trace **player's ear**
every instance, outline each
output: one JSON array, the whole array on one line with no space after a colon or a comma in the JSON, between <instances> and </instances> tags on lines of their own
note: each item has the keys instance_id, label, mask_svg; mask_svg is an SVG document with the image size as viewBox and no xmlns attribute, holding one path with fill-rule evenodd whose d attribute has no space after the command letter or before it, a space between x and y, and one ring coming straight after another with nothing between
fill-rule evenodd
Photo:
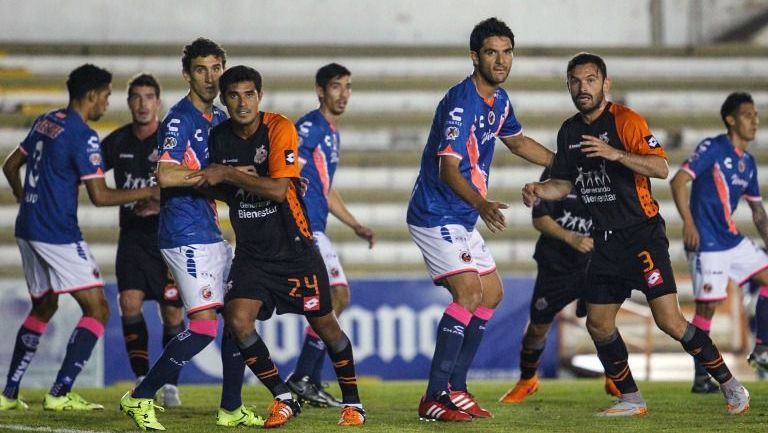
<instances>
[{"instance_id":1,"label":"player's ear","mask_svg":"<svg viewBox=\"0 0 768 433\"><path fill-rule=\"evenodd\" d=\"M321 100L323 99L325 93L325 89L321 86L317 85L315 87L315 91L318 98Z\"/></svg>"},{"instance_id":2,"label":"player's ear","mask_svg":"<svg viewBox=\"0 0 768 433\"><path fill-rule=\"evenodd\" d=\"M612 84L612 80L609 78L605 78L604 80L603 87L603 91L607 94L610 90Z\"/></svg>"},{"instance_id":3,"label":"player's ear","mask_svg":"<svg viewBox=\"0 0 768 433\"><path fill-rule=\"evenodd\" d=\"M470 57L472 61L474 67L477 67L479 64L479 60L478 53L474 51L470 51Z\"/></svg>"}]
</instances>

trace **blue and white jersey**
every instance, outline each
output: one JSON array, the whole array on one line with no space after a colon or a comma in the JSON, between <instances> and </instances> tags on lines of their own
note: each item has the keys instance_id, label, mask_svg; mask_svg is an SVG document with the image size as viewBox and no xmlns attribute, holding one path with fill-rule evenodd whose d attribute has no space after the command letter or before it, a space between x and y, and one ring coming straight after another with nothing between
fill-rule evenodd
<instances>
[{"instance_id":1,"label":"blue and white jersey","mask_svg":"<svg viewBox=\"0 0 768 433\"><path fill-rule=\"evenodd\" d=\"M334 175L340 158L340 139L338 131L328 122L318 108L308 113L297 121L295 125L299 135L299 160L303 165L301 176L310 180L304 197L304 201L308 212L311 231L325 232L329 210L327 197L332 186Z\"/></svg>"},{"instance_id":2,"label":"blue and white jersey","mask_svg":"<svg viewBox=\"0 0 768 433\"><path fill-rule=\"evenodd\" d=\"M76 111L69 109L59 109L45 114L36 119L28 135L21 143L19 148L26 156L26 171L23 194L15 228L15 237L54 244L67 244L83 241L77 218L78 194L81 181L104 176L104 172L99 140L97 133L88 126Z\"/></svg>"},{"instance_id":3,"label":"blue and white jersey","mask_svg":"<svg viewBox=\"0 0 768 433\"><path fill-rule=\"evenodd\" d=\"M205 197L193 188L185 187L173 187L161 189L161 207L159 221L159 244L161 249L173 248L186 245L215 243L222 240L215 203ZM210 130L215 126L226 119L227 115L220 109L214 106L209 116L196 109L188 97L184 98L172 107L164 119L158 131L159 163L183 164L191 170L204 169L208 164L208 141Z\"/></svg>"},{"instance_id":4,"label":"blue and white jersey","mask_svg":"<svg viewBox=\"0 0 768 433\"><path fill-rule=\"evenodd\" d=\"M690 209L700 236L699 251L721 251L735 247L744 237L738 230L732 217L742 196L749 201L761 201L756 164L752 155L735 147L726 135L722 134L716 137L706 139L699 144L694 152L681 168L694 178L690 198Z\"/></svg>"},{"instance_id":5,"label":"blue and white jersey","mask_svg":"<svg viewBox=\"0 0 768 433\"><path fill-rule=\"evenodd\" d=\"M472 188L484 197L487 193L489 175L495 144L496 137L508 137L522 134L522 126L516 118L507 94L502 88L498 88L492 98L486 99L480 96L473 81L469 77L451 88L438 105L428 139L421 160L420 172L416 181L408 207L407 220L408 224L421 227L434 227L449 224L460 224L470 230L475 226L479 214L473 207L458 196L439 177L439 159L444 155L460 159L459 171Z\"/></svg>"}]
</instances>

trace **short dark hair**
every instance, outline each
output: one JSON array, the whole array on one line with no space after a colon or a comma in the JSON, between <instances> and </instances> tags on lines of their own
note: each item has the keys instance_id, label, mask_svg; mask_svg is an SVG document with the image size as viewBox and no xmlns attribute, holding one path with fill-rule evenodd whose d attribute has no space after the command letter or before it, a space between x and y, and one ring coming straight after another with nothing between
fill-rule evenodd
<instances>
[{"instance_id":1,"label":"short dark hair","mask_svg":"<svg viewBox=\"0 0 768 433\"><path fill-rule=\"evenodd\" d=\"M316 73L315 80L315 85L325 89L329 82L333 79L338 77L351 76L351 72L345 67L339 64L335 63L330 63L318 69Z\"/></svg>"},{"instance_id":2,"label":"short dark hair","mask_svg":"<svg viewBox=\"0 0 768 433\"><path fill-rule=\"evenodd\" d=\"M207 38L200 37L184 47L182 55L182 63L183 71L189 73L192 60L195 58L200 57L214 56L220 58L223 66L226 64L226 52L218 44Z\"/></svg>"},{"instance_id":3,"label":"short dark hair","mask_svg":"<svg viewBox=\"0 0 768 433\"><path fill-rule=\"evenodd\" d=\"M733 92L727 96L721 107L720 112L721 118L727 129L730 128L726 121L726 117L730 115L734 116L737 114L741 104L748 103L754 104L752 96L746 92Z\"/></svg>"},{"instance_id":4,"label":"short dark hair","mask_svg":"<svg viewBox=\"0 0 768 433\"><path fill-rule=\"evenodd\" d=\"M477 52L481 49L486 38L494 36L507 37L510 39L513 49L515 44L514 35L510 28L502 21L494 17L492 17L482 21L475 26L470 36L470 51Z\"/></svg>"},{"instance_id":5,"label":"short dark hair","mask_svg":"<svg viewBox=\"0 0 768 433\"><path fill-rule=\"evenodd\" d=\"M66 84L70 100L81 100L90 91L104 88L112 83L112 74L107 70L96 66L92 64L84 64L71 71L68 77Z\"/></svg>"},{"instance_id":6,"label":"short dark hair","mask_svg":"<svg viewBox=\"0 0 768 433\"><path fill-rule=\"evenodd\" d=\"M154 88L157 98L159 98L161 91L160 86L155 77L150 74L145 73L141 73L136 75L129 81L128 86L128 97L130 97L131 90L135 87L145 86Z\"/></svg>"},{"instance_id":7,"label":"short dark hair","mask_svg":"<svg viewBox=\"0 0 768 433\"><path fill-rule=\"evenodd\" d=\"M262 76L258 71L250 67L242 65L238 65L228 69L219 77L219 87L222 97L230 85L242 82L252 82L258 92L262 92Z\"/></svg>"},{"instance_id":8,"label":"short dark hair","mask_svg":"<svg viewBox=\"0 0 768 433\"><path fill-rule=\"evenodd\" d=\"M595 54L587 52L580 52L573 57L568 63L566 72L566 76L568 76L576 66L588 64L594 64L598 69L602 75L604 79L607 78L607 68L604 60L599 56Z\"/></svg>"}]
</instances>

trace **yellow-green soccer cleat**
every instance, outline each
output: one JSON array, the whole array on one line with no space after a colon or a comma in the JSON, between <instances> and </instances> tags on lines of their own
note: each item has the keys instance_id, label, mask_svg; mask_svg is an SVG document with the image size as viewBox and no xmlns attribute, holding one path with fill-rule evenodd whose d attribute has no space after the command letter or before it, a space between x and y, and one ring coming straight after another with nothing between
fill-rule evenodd
<instances>
[{"instance_id":1,"label":"yellow-green soccer cleat","mask_svg":"<svg viewBox=\"0 0 768 433\"><path fill-rule=\"evenodd\" d=\"M132 398L129 391L124 394L120 402L120 411L125 412L136 424L142 430L155 430L164 431L167 429L157 421L155 411L157 407L161 412L165 410L162 407L155 405L152 398Z\"/></svg>"},{"instance_id":2,"label":"yellow-green soccer cleat","mask_svg":"<svg viewBox=\"0 0 768 433\"><path fill-rule=\"evenodd\" d=\"M0 411L17 410L28 410L29 408L27 403L20 399L11 399L0 393Z\"/></svg>"},{"instance_id":3,"label":"yellow-green soccer cleat","mask_svg":"<svg viewBox=\"0 0 768 433\"><path fill-rule=\"evenodd\" d=\"M263 426L265 421L262 417L256 415L252 410L248 409L244 406L241 406L240 408L230 411L220 408L218 409L216 425L227 427L236 427L241 425L250 427L251 426Z\"/></svg>"},{"instance_id":4,"label":"yellow-green soccer cleat","mask_svg":"<svg viewBox=\"0 0 768 433\"><path fill-rule=\"evenodd\" d=\"M77 411L103 410L104 406L100 404L88 402L79 395L73 392L71 392L63 396L56 397L50 394L46 394L43 403L43 409L51 411L68 411L72 410Z\"/></svg>"}]
</instances>

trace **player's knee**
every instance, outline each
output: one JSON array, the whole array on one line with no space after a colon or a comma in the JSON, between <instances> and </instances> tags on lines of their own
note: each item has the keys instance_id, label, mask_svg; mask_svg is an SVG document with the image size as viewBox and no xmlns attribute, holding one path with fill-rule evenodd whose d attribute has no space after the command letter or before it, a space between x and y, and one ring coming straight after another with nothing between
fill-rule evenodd
<instances>
[{"instance_id":1,"label":"player's knee","mask_svg":"<svg viewBox=\"0 0 768 433\"><path fill-rule=\"evenodd\" d=\"M254 327L253 322L243 315L228 311L225 318L225 323L228 329L236 339L238 341L242 341L253 333Z\"/></svg>"},{"instance_id":2,"label":"player's knee","mask_svg":"<svg viewBox=\"0 0 768 433\"><path fill-rule=\"evenodd\" d=\"M676 316L655 318L655 321L658 328L668 335L677 340L680 340L683 336L687 328L688 323L681 314L678 318L677 314Z\"/></svg>"},{"instance_id":3,"label":"player's knee","mask_svg":"<svg viewBox=\"0 0 768 433\"><path fill-rule=\"evenodd\" d=\"M164 306L161 310L161 318L164 326L168 328L174 328L180 326L183 322L183 308Z\"/></svg>"},{"instance_id":4,"label":"player's knee","mask_svg":"<svg viewBox=\"0 0 768 433\"><path fill-rule=\"evenodd\" d=\"M320 317L307 318L312 328L323 341L326 345L330 345L344 338L344 334L337 320L333 314L329 313L324 316Z\"/></svg>"},{"instance_id":5,"label":"player's knee","mask_svg":"<svg viewBox=\"0 0 768 433\"><path fill-rule=\"evenodd\" d=\"M57 297L49 297L51 296L42 298L39 302L34 302L32 308L31 315L38 319L42 321L47 322L53 317L56 312L58 308L58 301Z\"/></svg>"},{"instance_id":6,"label":"player's knee","mask_svg":"<svg viewBox=\"0 0 768 433\"><path fill-rule=\"evenodd\" d=\"M124 296L121 294L119 298L120 314L123 316L135 316L141 314L142 310L142 302L136 298L128 296Z\"/></svg>"},{"instance_id":7,"label":"player's knee","mask_svg":"<svg viewBox=\"0 0 768 433\"><path fill-rule=\"evenodd\" d=\"M607 323L601 320L591 319L588 315L586 325L587 329L592 339L598 341L604 340L608 338L612 335L615 330L615 325L612 323Z\"/></svg>"},{"instance_id":8,"label":"player's knee","mask_svg":"<svg viewBox=\"0 0 768 433\"><path fill-rule=\"evenodd\" d=\"M455 298L455 302L460 305L465 309L470 312L474 312L481 303L483 299L482 292L481 290L468 290L459 292Z\"/></svg>"},{"instance_id":9,"label":"player's knee","mask_svg":"<svg viewBox=\"0 0 768 433\"><path fill-rule=\"evenodd\" d=\"M350 302L350 297L349 288L346 286L333 286L331 292L331 298L333 309L337 316L341 314L346 308Z\"/></svg>"}]
</instances>

